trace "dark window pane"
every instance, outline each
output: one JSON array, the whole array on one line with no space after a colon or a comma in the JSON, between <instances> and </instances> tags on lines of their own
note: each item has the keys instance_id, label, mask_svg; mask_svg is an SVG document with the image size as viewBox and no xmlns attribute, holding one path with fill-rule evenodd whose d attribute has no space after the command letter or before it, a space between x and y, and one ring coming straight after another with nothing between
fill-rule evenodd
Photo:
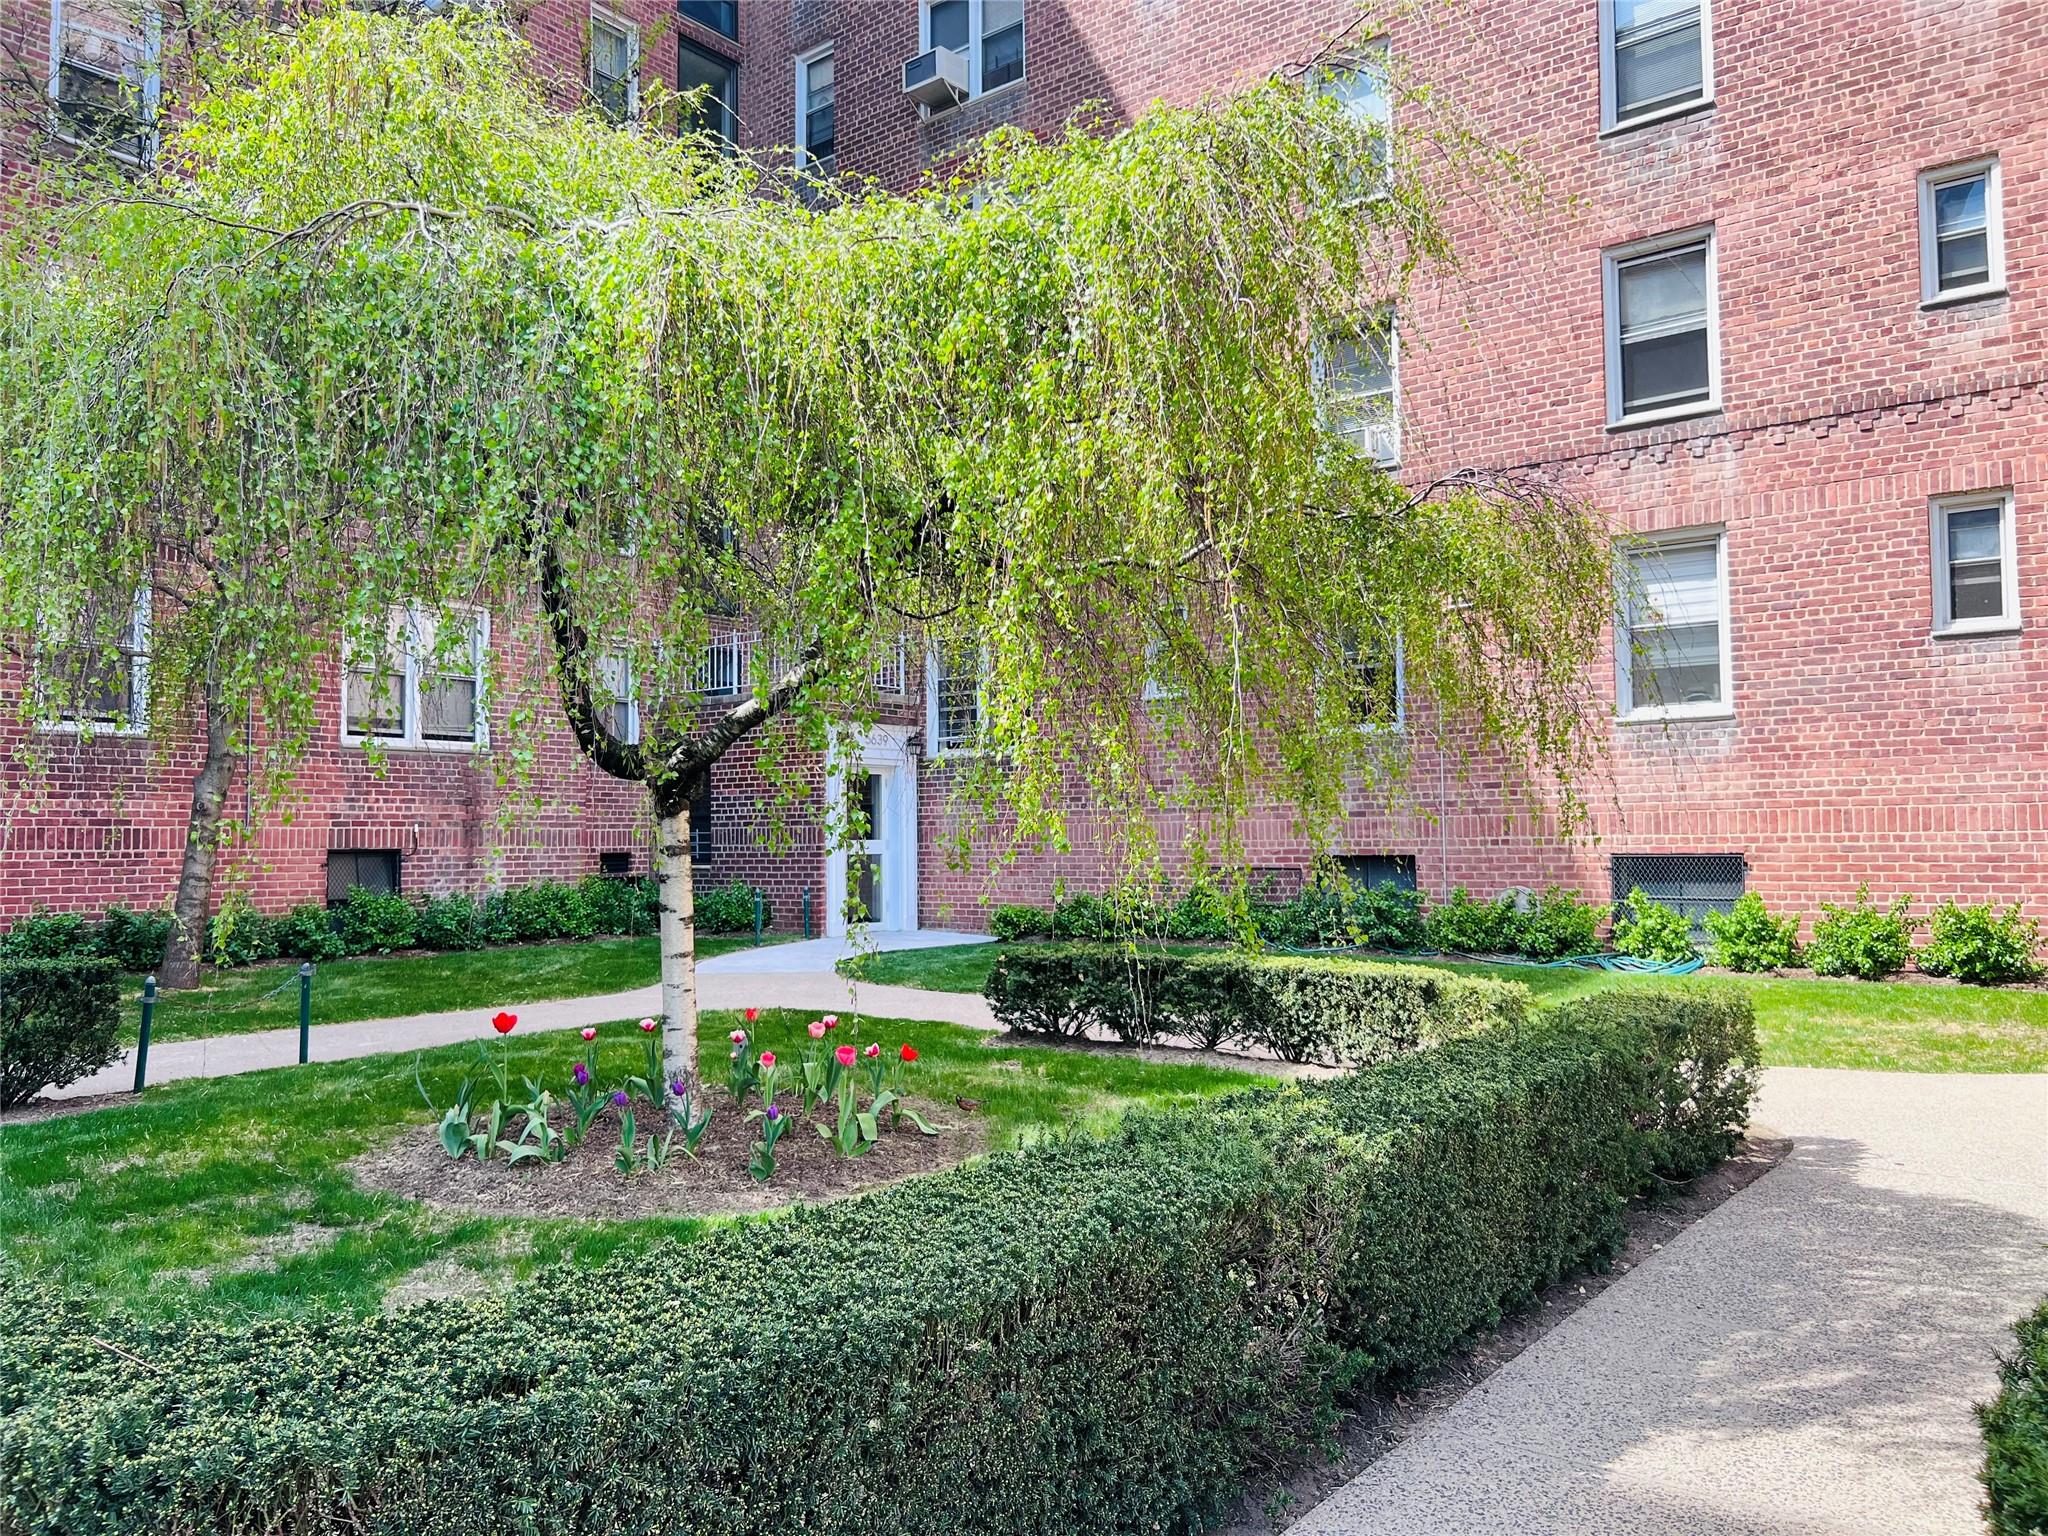
<instances>
[{"instance_id":1,"label":"dark window pane","mask_svg":"<svg viewBox=\"0 0 2048 1536\"><path fill-rule=\"evenodd\" d=\"M1986 232L1981 232L1941 238L1937 243L1938 269L1938 287L1944 291L1977 285L1989 281L1988 236Z\"/></svg>"},{"instance_id":2,"label":"dark window pane","mask_svg":"<svg viewBox=\"0 0 2048 1536\"><path fill-rule=\"evenodd\" d=\"M1391 884L1402 890L1417 889L1416 858L1411 854L1338 855L1335 862L1340 872L1356 887L1362 889L1375 889L1384 884Z\"/></svg>"},{"instance_id":3,"label":"dark window pane","mask_svg":"<svg viewBox=\"0 0 2048 1536\"><path fill-rule=\"evenodd\" d=\"M738 8L737 0L678 0L679 14L727 37L737 40Z\"/></svg>"},{"instance_id":4,"label":"dark window pane","mask_svg":"<svg viewBox=\"0 0 2048 1536\"><path fill-rule=\"evenodd\" d=\"M685 92L702 88L704 93L694 111L686 113L680 126L683 132L708 132L727 144L736 143L737 67L735 63L686 42L679 43L677 88Z\"/></svg>"},{"instance_id":5,"label":"dark window pane","mask_svg":"<svg viewBox=\"0 0 2048 1536\"><path fill-rule=\"evenodd\" d=\"M985 37L982 77L982 90L989 91L1022 78L1024 74L1024 34L1021 22Z\"/></svg>"},{"instance_id":6,"label":"dark window pane","mask_svg":"<svg viewBox=\"0 0 2048 1536\"><path fill-rule=\"evenodd\" d=\"M351 889L360 888L377 895L400 891L400 853L396 850L352 850L330 852L327 859L326 880L326 901L331 906L343 901Z\"/></svg>"},{"instance_id":7,"label":"dark window pane","mask_svg":"<svg viewBox=\"0 0 2048 1536\"><path fill-rule=\"evenodd\" d=\"M939 0L928 7L929 38L931 47L943 47L965 52L969 45L969 0Z\"/></svg>"},{"instance_id":8,"label":"dark window pane","mask_svg":"<svg viewBox=\"0 0 2048 1536\"><path fill-rule=\"evenodd\" d=\"M1708 396L1708 336L1704 325L1700 328L1621 344L1623 409L1627 413L1705 400Z\"/></svg>"},{"instance_id":9,"label":"dark window pane","mask_svg":"<svg viewBox=\"0 0 2048 1536\"><path fill-rule=\"evenodd\" d=\"M692 862L703 863L710 859L715 847L713 828L713 801L710 783L707 778L691 797L689 808Z\"/></svg>"},{"instance_id":10,"label":"dark window pane","mask_svg":"<svg viewBox=\"0 0 2048 1536\"><path fill-rule=\"evenodd\" d=\"M1615 114L1618 119L1695 99L1703 94L1701 35L1696 18L1692 24L1638 39L1617 38L1615 56Z\"/></svg>"}]
</instances>

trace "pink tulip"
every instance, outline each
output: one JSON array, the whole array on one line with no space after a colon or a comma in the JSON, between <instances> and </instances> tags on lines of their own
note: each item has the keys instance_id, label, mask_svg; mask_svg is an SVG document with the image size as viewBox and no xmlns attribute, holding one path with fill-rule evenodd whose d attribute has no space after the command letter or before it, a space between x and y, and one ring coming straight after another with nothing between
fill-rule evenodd
<instances>
[{"instance_id":1,"label":"pink tulip","mask_svg":"<svg viewBox=\"0 0 2048 1536\"><path fill-rule=\"evenodd\" d=\"M856 1058L855 1048L850 1045L843 1045L835 1049L835 1056L839 1064L844 1067L853 1065Z\"/></svg>"},{"instance_id":2,"label":"pink tulip","mask_svg":"<svg viewBox=\"0 0 2048 1536\"><path fill-rule=\"evenodd\" d=\"M862 1054L870 1060L877 1058L880 1054L880 1046L875 1043L871 1043L865 1047Z\"/></svg>"},{"instance_id":3,"label":"pink tulip","mask_svg":"<svg viewBox=\"0 0 2048 1536\"><path fill-rule=\"evenodd\" d=\"M811 1038L815 1040L824 1038L828 1025L822 1020L812 1021L808 1028L808 1032Z\"/></svg>"},{"instance_id":4,"label":"pink tulip","mask_svg":"<svg viewBox=\"0 0 2048 1536\"><path fill-rule=\"evenodd\" d=\"M639 1023L639 1027L643 1033L653 1033L658 1027L656 1020L649 1018L643 1018Z\"/></svg>"},{"instance_id":5,"label":"pink tulip","mask_svg":"<svg viewBox=\"0 0 2048 1536\"><path fill-rule=\"evenodd\" d=\"M774 1053L770 1051L763 1051L759 1058L760 1065L765 1068L774 1066L776 1059Z\"/></svg>"},{"instance_id":6,"label":"pink tulip","mask_svg":"<svg viewBox=\"0 0 2048 1536\"><path fill-rule=\"evenodd\" d=\"M828 1030L837 1028L840 1022L838 1016L834 1015L827 1015L823 1017L822 1022Z\"/></svg>"},{"instance_id":7,"label":"pink tulip","mask_svg":"<svg viewBox=\"0 0 2048 1536\"><path fill-rule=\"evenodd\" d=\"M596 1027L585 1027L580 1031L581 1037L585 1042L592 1042L596 1038L597 1032Z\"/></svg>"},{"instance_id":8,"label":"pink tulip","mask_svg":"<svg viewBox=\"0 0 2048 1536\"><path fill-rule=\"evenodd\" d=\"M744 1044L747 1038L745 1031L741 1030L735 1030L729 1034L729 1041L735 1045L740 1045Z\"/></svg>"}]
</instances>

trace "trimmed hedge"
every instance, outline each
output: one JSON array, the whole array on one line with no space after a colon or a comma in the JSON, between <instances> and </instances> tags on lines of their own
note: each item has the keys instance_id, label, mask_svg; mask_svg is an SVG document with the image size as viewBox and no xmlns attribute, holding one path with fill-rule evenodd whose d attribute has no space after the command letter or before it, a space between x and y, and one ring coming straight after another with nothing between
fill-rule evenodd
<instances>
[{"instance_id":1,"label":"trimmed hedge","mask_svg":"<svg viewBox=\"0 0 2048 1536\"><path fill-rule=\"evenodd\" d=\"M2048 1299L2032 1315L2015 1323L2016 1348L2000 1361L2000 1392L1990 1404L1980 1406L1977 1413L1987 1447L1982 1477L1987 1493L1985 1512L1992 1536L2041 1536L2048 1531Z\"/></svg>"},{"instance_id":2,"label":"trimmed hedge","mask_svg":"<svg viewBox=\"0 0 2048 1536\"><path fill-rule=\"evenodd\" d=\"M120 996L115 962L104 958L56 959L0 959L0 1110L25 1102L47 1087L62 1087L94 1072L119 1058Z\"/></svg>"},{"instance_id":3,"label":"trimmed hedge","mask_svg":"<svg viewBox=\"0 0 2048 1536\"><path fill-rule=\"evenodd\" d=\"M1625 1200L1645 1182L1657 1110L1648 1030L1553 1019L1455 1042L1357 1077L1128 1117L1111 1139L1067 1138L592 1269L557 1266L497 1297L421 1304L393 1315L249 1324L112 1320L16 1271L0 1268L0 1526L17 1536L193 1531L469 1535L483 1531L849 1536L1030 1536L1058 1529L1123 1534L1196 1529L1214 1520L1251 1469L1318 1443L1345 1391L1432 1365L1559 1276L1615 1251Z\"/></svg>"},{"instance_id":4,"label":"trimmed hedge","mask_svg":"<svg viewBox=\"0 0 2048 1536\"><path fill-rule=\"evenodd\" d=\"M1260 1047L1288 1061L1315 1061L1354 1067L1373 1065L1413 1049L1499 1025L1521 1022L1529 1007L1529 992L1521 985L1407 965L1383 965L1302 957L1259 957L1227 952L1182 955L1117 946L1074 944L1005 947L997 957L984 989L1000 1024L1022 1033L1072 1037L1100 1029L1130 1044L1175 1038L1208 1049L1229 1045Z\"/></svg>"}]
</instances>

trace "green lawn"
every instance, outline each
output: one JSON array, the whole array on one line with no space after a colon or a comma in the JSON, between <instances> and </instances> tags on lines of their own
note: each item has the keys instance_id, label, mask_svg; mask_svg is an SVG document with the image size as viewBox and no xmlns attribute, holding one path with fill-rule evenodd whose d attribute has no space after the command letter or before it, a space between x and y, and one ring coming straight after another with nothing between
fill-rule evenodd
<instances>
[{"instance_id":1,"label":"green lawn","mask_svg":"<svg viewBox=\"0 0 2048 1536\"><path fill-rule=\"evenodd\" d=\"M2048 1072L2048 992L1907 982L1871 983L1791 977L1729 977L1754 995L1767 1064L1933 1072ZM979 991L999 950L997 945L970 945L890 952L866 958L866 978L872 982L960 991ZM1555 1002L1607 987L1653 984L1653 980L1596 971L1437 961L1402 961L1470 974L1495 976L1528 984L1540 1002Z\"/></svg>"},{"instance_id":2,"label":"green lawn","mask_svg":"<svg viewBox=\"0 0 2048 1536\"><path fill-rule=\"evenodd\" d=\"M318 964L312 990L312 1021L315 1025L596 995L653 984L658 978L658 941L651 937L512 946L465 952L367 957ZM207 970L199 990L161 994L151 1028L154 1040L178 1040L297 1026L298 1020L297 963ZM751 946L751 935L699 938L699 959ZM129 989L129 1029L139 1027L139 981Z\"/></svg>"},{"instance_id":3,"label":"green lawn","mask_svg":"<svg viewBox=\"0 0 2048 1536\"><path fill-rule=\"evenodd\" d=\"M434 1118L415 1089L415 1057L404 1055L282 1069L225 1079L183 1081L152 1088L139 1102L68 1117L0 1126L0 1252L71 1287L139 1312L203 1309L229 1314L302 1313L310 1308L373 1310L396 1282L453 1265L495 1281L565 1256L584 1261L705 1229L702 1219L592 1221L464 1216L356 1186L344 1164L383 1137ZM921 1051L911 1090L943 1104L974 1098L992 1146L1012 1145L1038 1128L1100 1125L1135 1103L1219 1092L1264 1080L1251 1072L1188 1064L1151 1065L1114 1054L989 1045L983 1033L939 1023L868 1021L865 1033L891 1047L907 1040ZM510 1038L511 1074L561 1084L583 1048L574 1031ZM422 1059L428 1090L444 1101L476 1066L473 1045L428 1051ZM801 1054L810 1013L764 1014L758 1036L791 1061ZM720 1064L735 1015L712 1014L700 1030L705 1060Z\"/></svg>"}]
</instances>

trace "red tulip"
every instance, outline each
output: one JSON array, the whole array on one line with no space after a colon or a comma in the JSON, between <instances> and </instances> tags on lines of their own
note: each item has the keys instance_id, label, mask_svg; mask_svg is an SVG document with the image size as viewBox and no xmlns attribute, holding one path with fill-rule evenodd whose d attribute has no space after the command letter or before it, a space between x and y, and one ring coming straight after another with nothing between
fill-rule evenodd
<instances>
[{"instance_id":1,"label":"red tulip","mask_svg":"<svg viewBox=\"0 0 2048 1536\"><path fill-rule=\"evenodd\" d=\"M850 1045L843 1045L835 1049L835 1056L839 1064L843 1067L851 1066L855 1062L856 1056L855 1048Z\"/></svg>"},{"instance_id":2,"label":"red tulip","mask_svg":"<svg viewBox=\"0 0 2048 1536\"><path fill-rule=\"evenodd\" d=\"M901 1060L906 1063L913 1062L920 1056L916 1049L907 1043L901 1046L899 1054Z\"/></svg>"},{"instance_id":3,"label":"red tulip","mask_svg":"<svg viewBox=\"0 0 2048 1536\"><path fill-rule=\"evenodd\" d=\"M759 1016L759 1009L754 1007L744 1009L743 1016L747 1023L751 1024L757 1021Z\"/></svg>"},{"instance_id":4,"label":"red tulip","mask_svg":"<svg viewBox=\"0 0 2048 1536\"><path fill-rule=\"evenodd\" d=\"M491 1021L493 1028L502 1035L511 1032L518 1022L516 1014L502 1011L494 1016Z\"/></svg>"},{"instance_id":5,"label":"red tulip","mask_svg":"<svg viewBox=\"0 0 2048 1536\"><path fill-rule=\"evenodd\" d=\"M839 1018L835 1015L825 1015L822 1021L828 1030L837 1028L839 1024Z\"/></svg>"}]
</instances>

